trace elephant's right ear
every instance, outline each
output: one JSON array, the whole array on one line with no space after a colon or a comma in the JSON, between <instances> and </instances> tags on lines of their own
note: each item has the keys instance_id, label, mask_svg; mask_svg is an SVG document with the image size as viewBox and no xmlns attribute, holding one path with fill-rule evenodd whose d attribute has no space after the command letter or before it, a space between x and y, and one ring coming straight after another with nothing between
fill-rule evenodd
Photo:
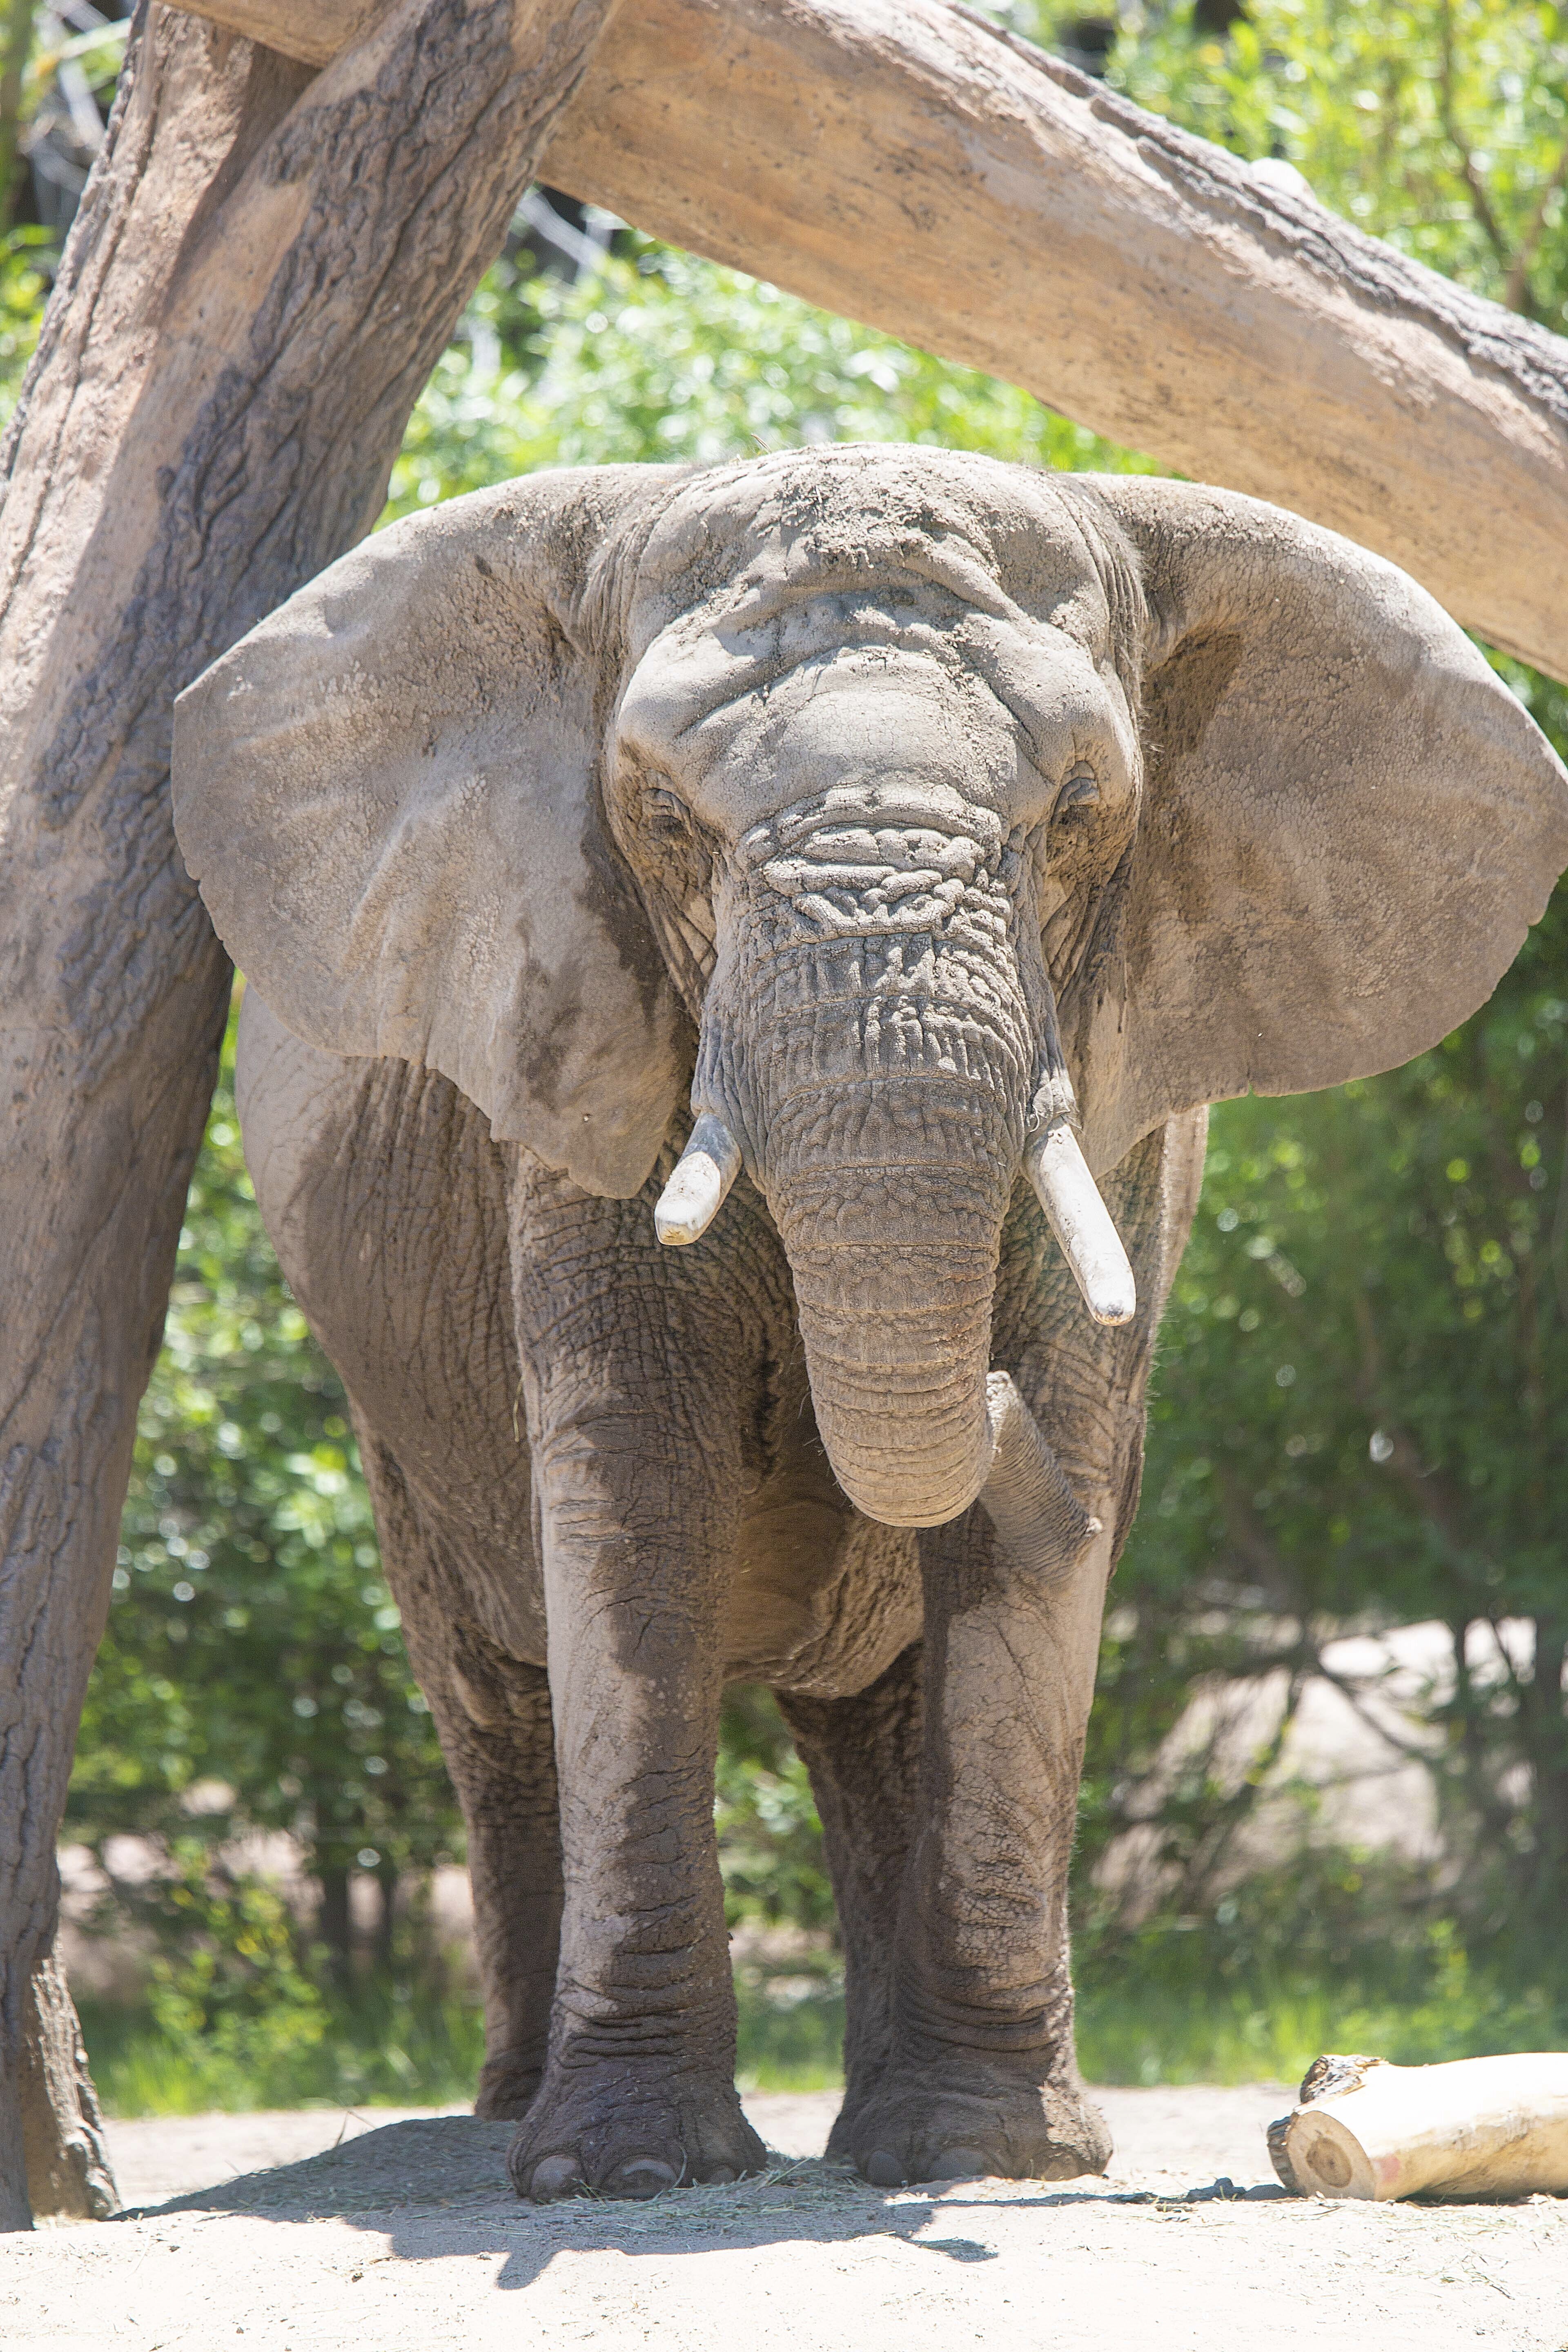
<instances>
[{"instance_id":1,"label":"elephant's right ear","mask_svg":"<svg viewBox=\"0 0 1568 2352\"><path fill-rule=\"evenodd\" d=\"M578 617L595 554L668 483L668 469L627 467L546 475L460 499L381 532L311 582L205 672L177 703L174 769L177 837L223 941L268 1005L304 1041L341 1055L395 1056L440 1070L489 1115L497 1139L520 1140L592 1192L627 1198L647 1178L690 1075L693 1039L631 881L609 845L598 772L609 677L582 638Z\"/></svg>"},{"instance_id":2,"label":"elephant's right ear","mask_svg":"<svg viewBox=\"0 0 1568 2352\"><path fill-rule=\"evenodd\" d=\"M1171 1114L1250 1092L1278 1096L1337 1085L1393 1067L1434 1046L1488 998L1542 913L1568 857L1568 774L1532 721L1462 631L1413 580L1364 549L1277 508L1229 492L1153 477L1068 480L1068 493L1116 522L1138 562L1147 616L1142 730L1146 759L1142 812L1105 931L1062 996L1062 1034L1080 1092L1086 1154L1101 1170Z\"/></svg>"}]
</instances>

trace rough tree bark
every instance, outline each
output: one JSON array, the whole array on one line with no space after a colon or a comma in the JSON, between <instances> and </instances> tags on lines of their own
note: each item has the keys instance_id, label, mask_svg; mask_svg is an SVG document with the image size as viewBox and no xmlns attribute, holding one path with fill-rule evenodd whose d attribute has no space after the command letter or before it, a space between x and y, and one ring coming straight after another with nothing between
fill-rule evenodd
<instances>
[{"instance_id":1,"label":"rough tree bark","mask_svg":"<svg viewBox=\"0 0 1568 2352\"><path fill-rule=\"evenodd\" d=\"M1279 501L1399 561L1469 626L1557 677L1568 678L1568 343L1417 266L1319 206L1264 186L1241 164L946 0L639 0L618 19L541 162L544 178L672 242L766 278L828 308L1024 385L1058 409L1181 471ZM211 16L272 22L278 45L317 57L342 24L366 19L385 0L337 0L305 12L289 0L195 0Z\"/></svg>"},{"instance_id":2,"label":"rough tree bark","mask_svg":"<svg viewBox=\"0 0 1568 2352\"><path fill-rule=\"evenodd\" d=\"M167 779L172 699L206 664L374 522L407 415L468 294L496 252L555 114L574 88L615 0L398 0L321 79L258 47L144 1L105 148L89 186L0 468L0 660L5 722L0 768L0 1291L7 1308L0 1381L0 2228L54 2206L96 2119L68 1996L49 1970L58 1898L54 1851L87 1675L103 1624L137 1405L158 1341L185 1189L209 1095L229 972L174 848Z\"/></svg>"},{"instance_id":3,"label":"rough tree bark","mask_svg":"<svg viewBox=\"0 0 1568 2352\"><path fill-rule=\"evenodd\" d=\"M53 1949L31 1975L25 2000L21 2091L26 2171L31 2203L37 2212L79 2220L103 2220L114 2211L118 2200L96 2095L74 2007L58 1956Z\"/></svg>"}]
</instances>

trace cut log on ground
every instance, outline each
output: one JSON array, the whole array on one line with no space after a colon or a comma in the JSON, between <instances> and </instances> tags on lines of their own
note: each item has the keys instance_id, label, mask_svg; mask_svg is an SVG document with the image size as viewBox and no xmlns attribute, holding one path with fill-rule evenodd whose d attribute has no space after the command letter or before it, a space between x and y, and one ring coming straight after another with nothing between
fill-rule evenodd
<instances>
[{"instance_id":1,"label":"cut log on ground","mask_svg":"<svg viewBox=\"0 0 1568 2352\"><path fill-rule=\"evenodd\" d=\"M213 658L374 523L410 408L503 235L552 121L575 85L613 0L403 0L318 80L273 53L157 6L139 20L104 151L89 182L0 467L0 665L6 718L0 765L0 986L6 1010L0 1094L0 1276L7 1339L0 1370L0 2228L26 2227L29 2209L74 2210L90 2175L68 1998L47 1976L58 1901L55 1847L87 1676L104 1622L139 1399L158 1344L189 1172L201 1138L228 991L228 969L174 846L167 778L173 699Z\"/></svg>"},{"instance_id":2,"label":"cut log on ground","mask_svg":"<svg viewBox=\"0 0 1568 2352\"><path fill-rule=\"evenodd\" d=\"M1268 2128L1269 2154L1281 2183L1298 2194L1387 2201L1425 2193L1456 2199L1504 2200L1538 2192L1568 2193L1568 2053L1527 2053L1485 2057L1425 2067L1400 2067L1373 2057L1331 2056L1319 2059L1302 2082L1298 2106Z\"/></svg>"},{"instance_id":3,"label":"cut log on ground","mask_svg":"<svg viewBox=\"0 0 1568 2352\"><path fill-rule=\"evenodd\" d=\"M832 310L1023 385L1058 410L1183 472L1275 500L1374 548L1408 569L1465 624L1556 677L1568 679L1568 342L1428 271L1314 204L1262 184L1237 158L1142 111L1058 60L943 0L629 0L543 155L542 176L669 241L765 278ZM268 19L279 47L315 58L328 24L376 3L344 0L307 11L291 0L196 0L205 14L253 29Z\"/></svg>"}]
</instances>

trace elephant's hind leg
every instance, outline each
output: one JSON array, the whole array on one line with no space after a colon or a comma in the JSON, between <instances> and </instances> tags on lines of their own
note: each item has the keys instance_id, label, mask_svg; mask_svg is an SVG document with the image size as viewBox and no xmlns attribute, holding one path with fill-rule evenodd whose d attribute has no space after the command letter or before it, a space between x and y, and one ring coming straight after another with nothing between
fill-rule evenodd
<instances>
[{"instance_id":1,"label":"elephant's hind leg","mask_svg":"<svg viewBox=\"0 0 1568 2352\"><path fill-rule=\"evenodd\" d=\"M845 2100L829 2141L829 2156L850 2154L858 2113L883 2078L890 2051L894 1947L906 1865L914 1833L921 1741L921 1649L918 1642L903 1652L871 1685L850 1697L827 1700L777 1692L779 1708L809 1772L821 1822L846 1961Z\"/></svg>"},{"instance_id":2,"label":"elephant's hind leg","mask_svg":"<svg viewBox=\"0 0 1568 2352\"><path fill-rule=\"evenodd\" d=\"M521 2118L538 2087L544 2066L558 1955L562 1908L561 1844L549 1687L544 1669L510 1656L449 1607L452 1580L436 1573L438 1539L389 1451L361 1423L358 1427L388 1584L399 1607L414 1671L428 1703L465 1822L488 2051L474 2103L477 2115Z\"/></svg>"}]
</instances>

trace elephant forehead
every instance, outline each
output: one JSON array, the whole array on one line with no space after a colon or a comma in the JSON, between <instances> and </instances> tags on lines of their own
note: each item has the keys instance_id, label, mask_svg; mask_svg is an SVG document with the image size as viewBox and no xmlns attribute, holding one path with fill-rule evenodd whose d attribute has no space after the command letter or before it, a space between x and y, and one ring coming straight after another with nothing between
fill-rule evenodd
<instances>
[{"instance_id":1,"label":"elephant forehead","mask_svg":"<svg viewBox=\"0 0 1568 2352\"><path fill-rule=\"evenodd\" d=\"M765 626L775 612L805 595L874 591L900 598L907 609L946 600L996 618L1046 617L1066 604L1106 607L1099 571L1075 508L1045 475L975 455L900 446L845 445L779 453L699 474L666 505L641 553L627 637L634 658L683 614L732 630Z\"/></svg>"},{"instance_id":2,"label":"elephant forehead","mask_svg":"<svg viewBox=\"0 0 1568 2352\"><path fill-rule=\"evenodd\" d=\"M797 666L765 690L748 680L738 695L705 710L694 709L676 738L694 782L722 765L764 771L784 757L803 786L899 771L988 773L999 787L1016 777L1020 762L1019 735L1009 712L977 675L952 671L915 647L868 647L837 645Z\"/></svg>"},{"instance_id":3,"label":"elephant forehead","mask_svg":"<svg viewBox=\"0 0 1568 2352\"><path fill-rule=\"evenodd\" d=\"M708 814L745 823L751 799L783 761L798 789L826 791L839 783L963 776L966 794L1002 808L1087 754L1104 772L1128 765L1125 756L1103 756L1131 732L1113 677L1082 646L1055 627L969 613L945 635L889 620L886 629L870 626L864 609L840 617L814 602L809 631L789 646L793 659L768 658L763 649L718 628L668 630L652 645L626 689L616 724L621 751L647 769L678 772L689 791L722 801Z\"/></svg>"}]
</instances>

